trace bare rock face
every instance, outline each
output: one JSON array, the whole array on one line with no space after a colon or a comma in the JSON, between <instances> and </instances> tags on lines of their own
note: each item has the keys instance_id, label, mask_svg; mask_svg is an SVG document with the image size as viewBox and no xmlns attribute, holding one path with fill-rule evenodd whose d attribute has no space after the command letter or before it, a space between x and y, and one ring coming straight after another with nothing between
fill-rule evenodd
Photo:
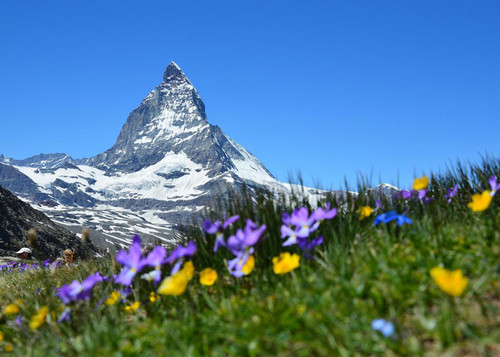
<instances>
[{"instance_id":1,"label":"bare rock face","mask_svg":"<svg viewBox=\"0 0 500 357\"><path fill-rule=\"evenodd\" d=\"M33 250L35 258L42 260L59 258L62 252L68 248L75 249L78 256L85 258L95 254L96 249L92 243L84 244L76 235L52 222L45 214L33 208L28 204L19 199L6 189L0 186L0 256L15 256L15 252L21 248L28 246ZM30 229L34 229L37 233L36 243L34 247L28 245L27 234Z\"/></svg>"}]
</instances>

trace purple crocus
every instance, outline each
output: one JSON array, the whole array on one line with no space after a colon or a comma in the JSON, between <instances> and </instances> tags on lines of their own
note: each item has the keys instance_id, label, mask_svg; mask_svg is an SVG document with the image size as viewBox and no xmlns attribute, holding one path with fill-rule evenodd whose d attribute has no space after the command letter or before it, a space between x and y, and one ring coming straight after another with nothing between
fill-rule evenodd
<instances>
[{"instance_id":1,"label":"purple crocus","mask_svg":"<svg viewBox=\"0 0 500 357\"><path fill-rule=\"evenodd\" d=\"M91 297L93 288L97 283L103 280L103 278L98 271L97 273L88 276L81 284L78 280L74 280L71 284L62 286L63 287L59 288L56 294L61 300L63 304L67 305L68 303L83 300L87 300Z\"/></svg>"},{"instance_id":2,"label":"purple crocus","mask_svg":"<svg viewBox=\"0 0 500 357\"><path fill-rule=\"evenodd\" d=\"M457 195L458 191L458 184L456 184L452 190L452 188L448 188L448 193L444 197L448 199L448 203L450 203L452 199L452 197L455 197Z\"/></svg>"},{"instance_id":3,"label":"purple crocus","mask_svg":"<svg viewBox=\"0 0 500 357\"><path fill-rule=\"evenodd\" d=\"M161 246L156 246L148 255L144 261L144 264L154 268L153 272L151 274L153 283L156 284L160 282L161 278L161 265L165 263L165 259L167 254L165 248Z\"/></svg>"},{"instance_id":4,"label":"purple crocus","mask_svg":"<svg viewBox=\"0 0 500 357\"><path fill-rule=\"evenodd\" d=\"M374 225L378 225L380 223L387 223L391 221L396 221L397 225L411 224L412 220L403 214L398 214L394 211L391 211L384 213L377 216L374 221Z\"/></svg>"},{"instance_id":5,"label":"purple crocus","mask_svg":"<svg viewBox=\"0 0 500 357\"><path fill-rule=\"evenodd\" d=\"M203 228L206 233L212 234L216 234L216 239L213 251L216 252L220 246L226 246L224 239L223 231L230 225L235 222L239 219L239 215L235 215L226 220L222 224L218 219L216 222L212 222L206 218L203 223Z\"/></svg>"},{"instance_id":6,"label":"purple crocus","mask_svg":"<svg viewBox=\"0 0 500 357\"><path fill-rule=\"evenodd\" d=\"M171 276L177 272L178 272L183 262L184 257L192 256L196 253L197 249L196 245L193 241L189 241L186 247L179 245L171 254L166 260L165 258L165 263L171 264L175 262L175 264L171 272Z\"/></svg>"},{"instance_id":7,"label":"purple crocus","mask_svg":"<svg viewBox=\"0 0 500 357\"><path fill-rule=\"evenodd\" d=\"M120 250L116 257L117 262L118 262L124 266L119 275L115 278L115 282L122 284L126 286L130 285L133 279L137 273L141 271L146 264L146 260L141 257L142 253L141 246L141 239L138 235L134 235L132 244L129 249L128 254L125 250Z\"/></svg>"},{"instance_id":8,"label":"purple crocus","mask_svg":"<svg viewBox=\"0 0 500 357\"><path fill-rule=\"evenodd\" d=\"M244 230L238 229L235 235L229 236L227 243L227 247L236 257L228 262L228 267L230 272L233 276L240 277L245 274L242 271L248 259L254 252L254 246L260 239L266 228L265 224L259 227L252 221L248 218Z\"/></svg>"},{"instance_id":9,"label":"purple crocus","mask_svg":"<svg viewBox=\"0 0 500 357\"><path fill-rule=\"evenodd\" d=\"M496 191L500 190L500 183L498 183L496 178L493 174L489 179L489 183L491 187L491 194L489 195L494 196L496 192Z\"/></svg>"}]
</instances>

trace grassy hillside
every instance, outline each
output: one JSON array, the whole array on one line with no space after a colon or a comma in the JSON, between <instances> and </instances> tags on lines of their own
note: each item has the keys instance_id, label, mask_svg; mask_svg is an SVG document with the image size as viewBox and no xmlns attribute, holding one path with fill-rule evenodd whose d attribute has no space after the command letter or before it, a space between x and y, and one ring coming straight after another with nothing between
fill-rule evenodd
<instances>
[{"instance_id":1,"label":"grassy hillside","mask_svg":"<svg viewBox=\"0 0 500 357\"><path fill-rule=\"evenodd\" d=\"M1 354L29 356L136 356L329 356L402 355L499 356L500 351L500 193L491 190L490 176L500 177L500 161L487 157L481 165L457 165L448 172L429 176L428 193L421 190L384 198L379 202L363 187L359 187L359 196L352 195L339 203L332 196L319 204L328 212L327 203L338 210L334 218L326 218L317 212L307 228L295 226L301 207L307 208L309 219L314 209L298 192L289 203L263 194L222 203L206 215L212 220L225 218L218 212L225 210L228 217L237 214L241 217L224 229L225 242L234 252L223 246L213 253L216 236L194 228L188 235L197 247L196 254L178 249L168 262L154 263L151 247L143 247L139 263L123 253L118 261L130 261L130 268L124 268L114 257L82 262L70 267L24 269L5 267L0 271L0 341ZM321 235L323 242L312 249L301 249L298 245L282 246L290 237L282 238L283 225L304 238L297 238L306 246ZM256 267L235 268L231 276L228 267L236 249L244 261L252 251ZM92 288L74 283L66 296L59 289L75 280L81 282L97 272L106 278L94 278ZM239 234L243 248L231 245L227 238L246 226L247 218L257 223ZM144 273L160 271L162 275L158 285L141 278ZM276 265L276 257L284 252L298 255L298 267L297 258ZM174 258L186 254L180 271L173 275ZM208 267L218 272L214 285L202 285L209 282L210 274L201 272ZM136 273L129 290L118 282ZM473 194L489 191L471 206ZM456 196L447 192L456 185ZM151 266L139 266L147 258ZM190 271L190 261L194 264L194 273ZM394 209L396 216L387 215Z\"/></svg>"}]
</instances>

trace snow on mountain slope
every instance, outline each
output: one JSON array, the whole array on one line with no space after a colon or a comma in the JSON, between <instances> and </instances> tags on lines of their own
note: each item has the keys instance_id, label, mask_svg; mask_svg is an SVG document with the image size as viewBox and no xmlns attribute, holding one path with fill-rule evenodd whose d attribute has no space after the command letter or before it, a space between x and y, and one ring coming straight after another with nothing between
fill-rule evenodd
<instances>
[{"instance_id":1,"label":"snow on mountain slope","mask_svg":"<svg viewBox=\"0 0 500 357\"><path fill-rule=\"evenodd\" d=\"M178 65L172 62L166 69L161 83L146 96L127 118L114 145L108 150L94 157L77 160L65 154L41 154L25 160L13 160L0 155L0 161L17 169L5 170L5 182L16 188L12 183L16 175L31 185L29 190L18 190L18 194L36 205L41 201L45 213L60 223L77 231L79 226L88 226L102 236L104 244L128 242L133 231L172 242L180 236L174 225L190 222L205 207L232 190L238 190L246 183L251 189L262 188L276 192L289 192L290 188L275 179L259 160L229 137L218 127L210 124L207 120L204 103L193 85Z\"/></svg>"}]
</instances>

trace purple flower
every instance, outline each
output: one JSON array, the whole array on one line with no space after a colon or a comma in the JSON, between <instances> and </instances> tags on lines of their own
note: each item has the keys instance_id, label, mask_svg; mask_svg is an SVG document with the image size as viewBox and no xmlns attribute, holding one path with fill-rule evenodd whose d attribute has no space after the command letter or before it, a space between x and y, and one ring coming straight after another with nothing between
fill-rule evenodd
<instances>
[{"instance_id":1,"label":"purple flower","mask_svg":"<svg viewBox=\"0 0 500 357\"><path fill-rule=\"evenodd\" d=\"M50 266L50 259L46 259L43 263L42 265L45 269L46 268Z\"/></svg>"},{"instance_id":2,"label":"purple flower","mask_svg":"<svg viewBox=\"0 0 500 357\"><path fill-rule=\"evenodd\" d=\"M142 253L141 246L141 239L138 235L134 235L132 244L129 249L128 254L126 251L122 250L119 251L116 257L116 261L124 266L119 275L115 278L115 282L128 286L132 281L136 274L141 271L146 264L146 260L141 258Z\"/></svg>"},{"instance_id":3,"label":"purple flower","mask_svg":"<svg viewBox=\"0 0 500 357\"><path fill-rule=\"evenodd\" d=\"M244 230L238 229L235 235L229 236L227 243L227 247L236 257L228 262L228 267L231 274L237 277L244 275L242 271L241 271L248 259L254 252L253 246L260 240L262 235L266 229L266 225L259 227L252 221L248 218Z\"/></svg>"},{"instance_id":4,"label":"purple flower","mask_svg":"<svg viewBox=\"0 0 500 357\"><path fill-rule=\"evenodd\" d=\"M165 263L166 251L164 247L160 246L156 246L148 255L144 261L144 265L147 265L152 267L155 269L153 275L153 283L158 284L161 279L161 265Z\"/></svg>"},{"instance_id":5,"label":"purple flower","mask_svg":"<svg viewBox=\"0 0 500 357\"><path fill-rule=\"evenodd\" d=\"M227 245L228 249L235 255L239 254L257 243L266 229L265 225L258 227L252 220L248 219L245 226L244 230L238 229L235 235L233 235L228 238Z\"/></svg>"},{"instance_id":6,"label":"purple flower","mask_svg":"<svg viewBox=\"0 0 500 357\"><path fill-rule=\"evenodd\" d=\"M61 300L63 304L67 304L74 301L84 300L88 300L92 294L92 290L95 285L103 279L99 272L96 273L87 277L81 284L78 280L74 280L71 284L62 286L63 287L59 288L56 294Z\"/></svg>"},{"instance_id":7,"label":"purple flower","mask_svg":"<svg viewBox=\"0 0 500 357\"><path fill-rule=\"evenodd\" d=\"M491 194L492 196L495 195L496 191L500 190L500 183L498 183L495 176L493 174L489 179L489 183L491 187Z\"/></svg>"},{"instance_id":8,"label":"purple flower","mask_svg":"<svg viewBox=\"0 0 500 357\"><path fill-rule=\"evenodd\" d=\"M186 247L179 245L171 254L166 260L165 258L165 263L171 264L174 262L176 262L173 268L172 267L171 275L175 274L180 268L183 262L183 258L188 256L192 256L196 253L197 249L196 245L193 241L189 241Z\"/></svg>"},{"instance_id":9,"label":"purple flower","mask_svg":"<svg viewBox=\"0 0 500 357\"><path fill-rule=\"evenodd\" d=\"M314 213L310 215L306 207L301 207L301 208L294 210L290 219L290 224L295 226L300 229L301 235L308 235L316 230L319 226L319 222L316 222L316 216ZM336 209L335 212L336 214ZM320 214L322 213L317 213Z\"/></svg>"},{"instance_id":10,"label":"purple flower","mask_svg":"<svg viewBox=\"0 0 500 357\"><path fill-rule=\"evenodd\" d=\"M429 204L433 202L433 198L431 197L426 197L426 195L428 192L427 188L422 190L418 191L418 197L420 201L424 204Z\"/></svg>"},{"instance_id":11,"label":"purple flower","mask_svg":"<svg viewBox=\"0 0 500 357\"><path fill-rule=\"evenodd\" d=\"M326 210L323 210L323 208L319 207L315 210L311 216L314 217L315 220L320 222L326 219L331 219L335 217L337 213L337 208L334 208L330 210L330 203L327 203Z\"/></svg>"},{"instance_id":12,"label":"purple flower","mask_svg":"<svg viewBox=\"0 0 500 357\"><path fill-rule=\"evenodd\" d=\"M65 321L69 321L71 316L71 309L69 308L65 308L61 314L57 322L60 323L64 322Z\"/></svg>"},{"instance_id":13,"label":"purple flower","mask_svg":"<svg viewBox=\"0 0 500 357\"><path fill-rule=\"evenodd\" d=\"M412 191L402 190L399 193L400 197L405 200L410 199L412 195Z\"/></svg>"},{"instance_id":14,"label":"purple flower","mask_svg":"<svg viewBox=\"0 0 500 357\"><path fill-rule=\"evenodd\" d=\"M386 337L388 337L394 334L395 329L393 323L384 319L376 319L374 320L373 320L371 325L374 330L379 331Z\"/></svg>"},{"instance_id":15,"label":"purple flower","mask_svg":"<svg viewBox=\"0 0 500 357\"><path fill-rule=\"evenodd\" d=\"M383 209L383 208L380 198L378 198L375 202L375 206L377 210L379 210Z\"/></svg>"},{"instance_id":16,"label":"purple flower","mask_svg":"<svg viewBox=\"0 0 500 357\"><path fill-rule=\"evenodd\" d=\"M454 198L457 194L458 190L458 184L456 184L453 189L449 188L448 189L448 193L444 197L448 199L448 203L450 203L452 199L453 196Z\"/></svg>"},{"instance_id":17,"label":"purple flower","mask_svg":"<svg viewBox=\"0 0 500 357\"><path fill-rule=\"evenodd\" d=\"M283 239L289 237L282 245L283 246L289 246L297 243L297 237L304 238L308 237L308 232L306 232L300 229L299 230L295 230L290 227L286 225L282 225L281 228L281 238Z\"/></svg>"},{"instance_id":18,"label":"purple flower","mask_svg":"<svg viewBox=\"0 0 500 357\"><path fill-rule=\"evenodd\" d=\"M315 247L323 243L323 238L322 236L318 236L318 237L309 241L306 239L299 239L298 242L298 246L303 252L305 258L307 259L311 259L313 258L312 253Z\"/></svg>"},{"instance_id":19,"label":"purple flower","mask_svg":"<svg viewBox=\"0 0 500 357\"><path fill-rule=\"evenodd\" d=\"M374 221L374 225L378 225L380 223L387 223L391 221L396 221L397 225L411 224L412 220L403 214L398 214L394 211L391 211L384 213L377 216Z\"/></svg>"},{"instance_id":20,"label":"purple flower","mask_svg":"<svg viewBox=\"0 0 500 357\"><path fill-rule=\"evenodd\" d=\"M226 246L224 239L223 231L230 225L235 222L239 219L239 214L231 217L221 224L219 220L214 223L207 219L203 223L203 228L206 233L212 234L216 234L216 240L214 246L214 252L218 251L219 246Z\"/></svg>"}]
</instances>

